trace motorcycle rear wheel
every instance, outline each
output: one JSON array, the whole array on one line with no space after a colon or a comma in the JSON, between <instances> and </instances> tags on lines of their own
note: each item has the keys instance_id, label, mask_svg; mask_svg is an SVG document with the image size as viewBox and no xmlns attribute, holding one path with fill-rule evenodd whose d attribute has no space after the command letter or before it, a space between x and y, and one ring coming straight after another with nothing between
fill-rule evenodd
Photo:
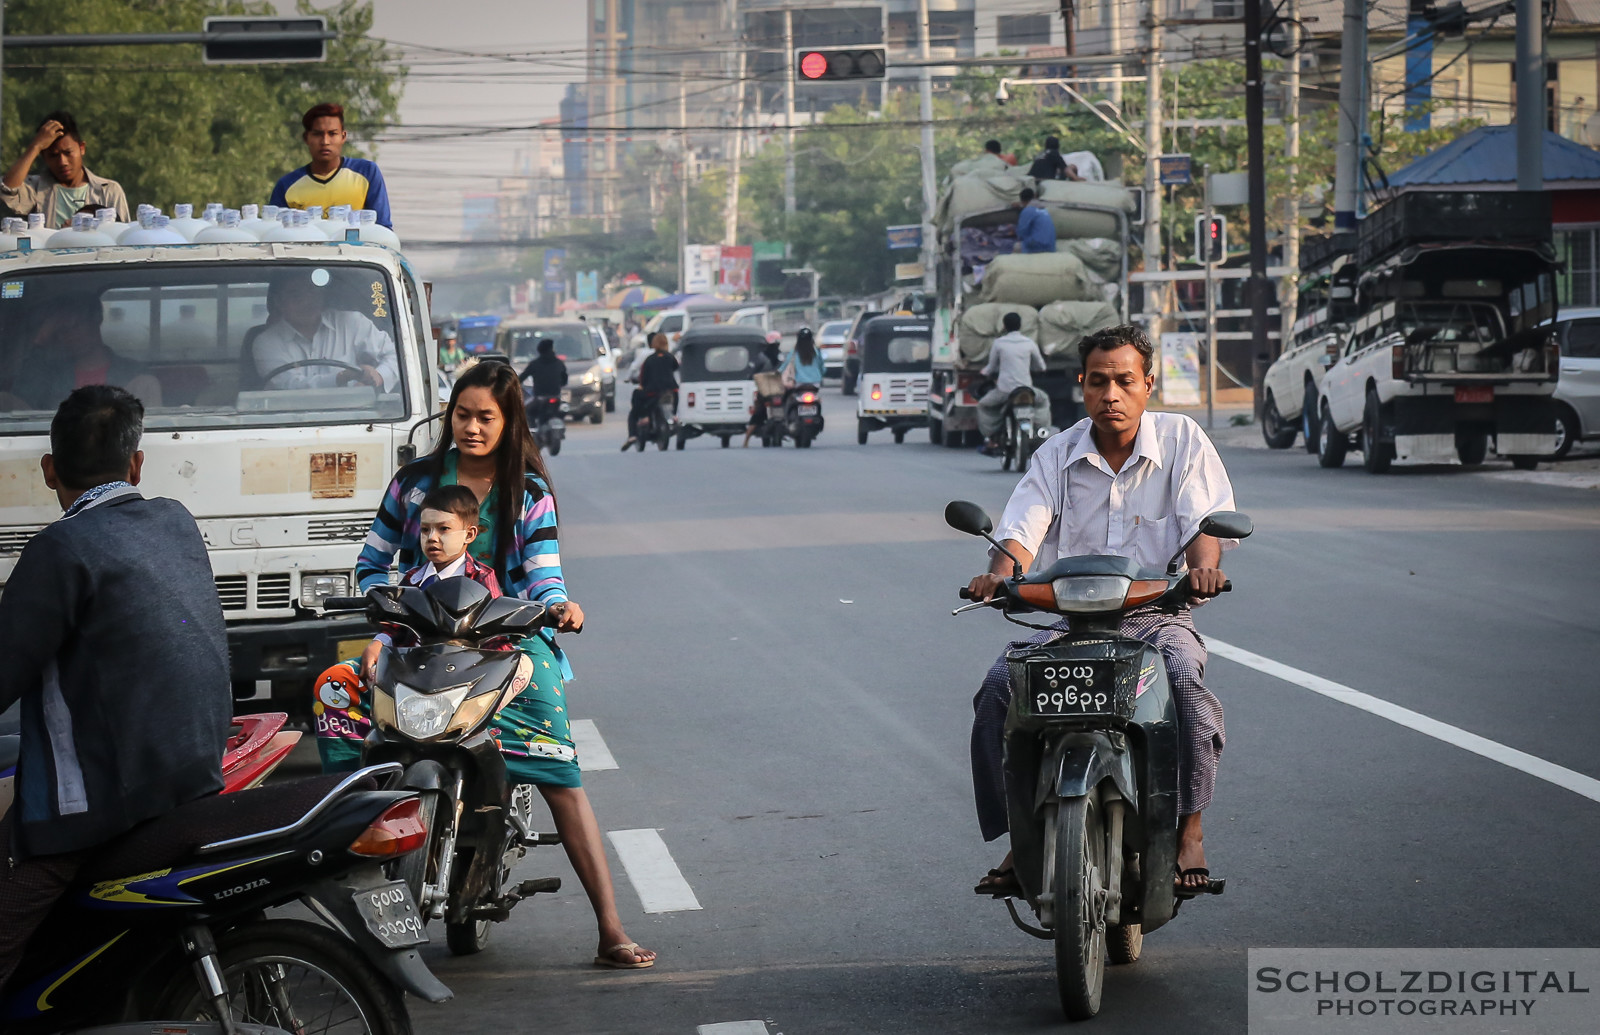
<instances>
[{"instance_id":1,"label":"motorcycle rear wheel","mask_svg":"<svg viewBox=\"0 0 1600 1035\"><path fill-rule=\"evenodd\" d=\"M1061 800L1057 805L1053 913L1053 927L1059 995L1064 1013L1070 1021L1086 1020L1096 1015L1100 1007L1106 958L1106 935L1103 915L1105 895L1106 833L1098 790L1085 796Z\"/></svg>"},{"instance_id":2,"label":"motorcycle rear wheel","mask_svg":"<svg viewBox=\"0 0 1600 1035\"><path fill-rule=\"evenodd\" d=\"M217 938L219 962L230 994L232 1019L237 1023L260 1024L309 1035L410 1035L411 1025L401 992L362 957L349 940L319 925L296 920L266 920L224 932ZM202 992L189 965L173 978L156 1008L156 1016L166 1019L215 1020L212 1003Z\"/></svg>"},{"instance_id":3,"label":"motorcycle rear wheel","mask_svg":"<svg viewBox=\"0 0 1600 1035\"><path fill-rule=\"evenodd\" d=\"M1122 925L1108 923L1106 938L1108 963L1112 965L1123 965L1137 962L1141 958L1143 939L1142 924Z\"/></svg>"},{"instance_id":4,"label":"motorcycle rear wheel","mask_svg":"<svg viewBox=\"0 0 1600 1035\"><path fill-rule=\"evenodd\" d=\"M452 955L459 956L475 955L486 947L489 940L492 922L487 920L470 920L462 922L446 923L446 943Z\"/></svg>"}]
</instances>

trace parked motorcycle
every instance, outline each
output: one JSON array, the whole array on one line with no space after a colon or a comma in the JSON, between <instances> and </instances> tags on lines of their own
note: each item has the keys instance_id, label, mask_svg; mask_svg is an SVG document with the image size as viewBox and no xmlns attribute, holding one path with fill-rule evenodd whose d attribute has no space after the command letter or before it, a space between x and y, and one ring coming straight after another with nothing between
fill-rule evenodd
<instances>
[{"instance_id":1,"label":"parked motorcycle","mask_svg":"<svg viewBox=\"0 0 1600 1035\"><path fill-rule=\"evenodd\" d=\"M568 412L561 396L534 396L525 400L525 410L533 436L542 451L552 457L559 454L565 435Z\"/></svg>"},{"instance_id":2,"label":"parked motorcycle","mask_svg":"<svg viewBox=\"0 0 1600 1035\"><path fill-rule=\"evenodd\" d=\"M813 440L823 431L824 421L821 411L820 392L819 386L807 384L794 387L786 394L784 405L784 415L781 432L793 440L797 448L809 448Z\"/></svg>"},{"instance_id":3,"label":"parked motorcycle","mask_svg":"<svg viewBox=\"0 0 1600 1035\"><path fill-rule=\"evenodd\" d=\"M1171 920L1180 904L1175 894L1179 741L1178 717L1162 656L1151 644L1119 634L1124 612L1146 604L1176 610L1188 599L1188 576L1177 574L1182 549L1163 572L1145 569L1119 556L1071 556L1028 576L1014 560L1013 574L992 601L967 604L953 614L993 606L1008 615L1035 612L1071 618L1071 630L1045 643L1017 645L1006 652L1013 694L1005 726L1008 815L1015 875L1040 926L1023 921L1010 898L1004 899L1014 923L1029 934L1054 942L1060 1001L1069 1020L1085 1020L1099 1012L1104 966L1138 961L1145 935ZM988 515L975 503L956 501L946 506L946 523L999 549ZM1219 512L1203 520L1196 534L1241 539L1253 530L1249 517L1236 512ZM1210 893L1221 893L1223 881L1211 881Z\"/></svg>"},{"instance_id":4,"label":"parked motorcycle","mask_svg":"<svg viewBox=\"0 0 1600 1035\"><path fill-rule=\"evenodd\" d=\"M410 1028L403 992L441 1003L452 994L426 967L416 948L428 940L409 889L383 872L383 865L420 848L428 838L416 792L384 788L401 775L393 763L360 771L207 796L135 828L91 856L26 949L23 961L0 998L0 1027L16 1035L73 1031L77 1035L182 1030L199 1035L279 1035L327 1029L328 1024L369 1035L408 1035ZM268 916L267 910L299 901L326 923Z\"/></svg>"},{"instance_id":5,"label":"parked motorcycle","mask_svg":"<svg viewBox=\"0 0 1600 1035\"><path fill-rule=\"evenodd\" d=\"M1054 431L1049 425L1035 426L1034 415L1038 390L1032 387L1024 386L1014 389L1009 395L1004 409L1002 470L1025 472L1035 451Z\"/></svg>"},{"instance_id":6,"label":"parked motorcycle","mask_svg":"<svg viewBox=\"0 0 1600 1035\"><path fill-rule=\"evenodd\" d=\"M422 922L444 920L448 948L459 956L483 950L493 923L506 920L514 906L537 893L559 890L558 876L510 883L511 871L530 847L561 844L556 833L537 833L531 828L532 789L524 785L513 789L492 728L495 716L527 686L532 674L532 660L513 648L518 639L556 622L559 613L540 604L506 596L492 598L484 587L464 576L439 580L426 588L380 585L359 598L328 598L328 611L363 609L371 623L412 647L385 648L379 656L373 680L371 714L374 728L362 748L365 764L394 763L404 767L403 786L421 794L421 815L430 832L424 850L399 861L395 872L418 902Z\"/></svg>"}]
</instances>

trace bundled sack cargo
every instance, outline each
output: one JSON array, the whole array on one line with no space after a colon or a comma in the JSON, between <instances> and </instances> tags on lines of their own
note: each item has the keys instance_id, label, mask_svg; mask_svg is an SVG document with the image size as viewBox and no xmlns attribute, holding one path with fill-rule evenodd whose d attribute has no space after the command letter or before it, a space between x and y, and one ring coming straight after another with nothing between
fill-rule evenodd
<instances>
[{"instance_id":1,"label":"bundled sack cargo","mask_svg":"<svg viewBox=\"0 0 1600 1035\"><path fill-rule=\"evenodd\" d=\"M956 162L951 167L947 183L952 179L970 175L1003 174L1011 171L1014 167L998 156L987 151L978 156Z\"/></svg>"},{"instance_id":2,"label":"bundled sack cargo","mask_svg":"<svg viewBox=\"0 0 1600 1035\"><path fill-rule=\"evenodd\" d=\"M1055 226L1057 238L1120 238L1122 231L1121 222L1109 212L1087 211L1080 209L1062 209L1060 205L1091 205L1099 208L1119 210L1131 216L1137 207L1134 193L1119 184L1103 182L1081 182L1048 180L1039 182L1036 189Z\"/></svg>"},{"instance_id":3,"label":"bundled sack cargo","mask_svg":"<svg viewBox=\"0 0 1600 1035\"><path fill-rule=\"evenodd\" d=\"M1125 247L1112 238L1074 238L1057 241L1057 251L1071 254L1080 259L1093 280L1103 283L1117 282L1120 278Z\"/></svg>"},{"instance_id":4,"label":"bundled sack cargo","mask_svg":"<svg viewBox=\"0 0 1600 1035\"><path fill-rule=\"evenodd\" d=\"M968 367L982 366L987 360L993 340L1005 333L1001 322L1007 313L1014 312L1019 314L1022 322L1021 333L1037 340L1036 333L1039 327L1039 315L1036 309L1028 305L999 303L981 303L970 306L964 311L957 324L958 348L962 365Z\"/></svg>"},{"instance_id":5,"label":"bundled sack cargo","mask_svg":"<svg viewBox=\"0 0 1600 1035\"><path fill-rule=\"evenodd\" d=\"M1046 358L1065 357L1076 360L1078 344L1084 336L1119 324L1121 320L1119 311L1107 301L1062 301L1049 304L1040 310L1038 316L1039 333L1035 338Z\"/></svg>"},{"instance_id":6,"label":"bundled sack cargo","mask_svg":"<svg viewBox=\"0 0 1600 1035\"><path fill-rule=\"evenodd\" d=\"M1100 300L1102 291L1089 275L1081 258L1066 252L998 255L984 270L974 301L980 303L994 302L1026 305L1036 308L1061 300Z\"/></svg>"},{"instance_id":7,"label":"bundled sack cargo","mask_svg":"<svg viewBox=\"0 0 1600 1035\"><path fill-rule=\"evenodd\" d=\"M1018 203L1021 190L1032 186L1034 181L1018 172L995 172L954 177L941 196L935 214L935 221L942 237L949 237L959 219L988 213L991 217L984 221L988 226L1001 221L1015 224L1016 212L1011 208Z\"/></svg>"}]
</instances>

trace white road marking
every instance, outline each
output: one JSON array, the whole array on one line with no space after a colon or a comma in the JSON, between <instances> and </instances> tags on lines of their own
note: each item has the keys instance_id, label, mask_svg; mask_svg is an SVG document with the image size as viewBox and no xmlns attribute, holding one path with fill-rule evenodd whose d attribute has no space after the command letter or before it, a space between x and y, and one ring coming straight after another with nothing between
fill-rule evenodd
<instances>
[{"instance_id":1,"label":"white road marking","mask_svg":"<svg viewBox=\"0 0 1600 1035\"><path fill-rule=\"evenodd\" d=\"M570 730L576 748L580 771L584 772L604 770L615 770L620 768L600 734L594 721L586 719L576 719L570 721Z\"/></svg>"},{"instance_id":2,"label":"white road marking","mask_svg":"<svg viewBox=\"0 0 1600 1035\"><path fill-rule=\"evenodd\" d=\"M1600 803L1600 781L1543 759L1346 686L1212 638L1207 636L1206 643L1211 653L1349 705L1571 791Z\"/></svg>"},{"instance_id":3,"label":"white road marking","mask_svg":"<svg viewBox=\"0 0 1600 1035\"><path fill-rule=\"evenodd\" d=\"M702 907L671 855L657 829L643 829L610 831L608 835L646 913L698 910Z\"/></svg>"},{"instance_id":4,"label":"white road marking","mask_svg":"<svg viewBox=\"0 0 1600 1035\"><path fill-rule=\"evenodd\" d=\"M769 1030L765 1022L760 1020L748 1020L744 1021L723 1022L697 1026L697 1035L769 1035Z\"/></svg>"}]
</instances>

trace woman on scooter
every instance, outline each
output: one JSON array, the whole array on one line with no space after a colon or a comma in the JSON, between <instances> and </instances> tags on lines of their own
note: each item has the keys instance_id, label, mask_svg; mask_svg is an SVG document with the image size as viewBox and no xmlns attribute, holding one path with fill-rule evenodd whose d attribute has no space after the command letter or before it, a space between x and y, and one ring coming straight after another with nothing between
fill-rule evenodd
<instances>
[{"instance_id":1,"label":"woman on scooter","mask_svg":"<svg viewBox=\"0 0 1600 1035\"><path fill-rule=\"evenodd\" d=\"M792 388L809 385L815 387L820 387L824 377L824 364L819 351L816 347L813 332L808 328L803 327L797 332L795 348L785 360L780 370L787 378L792 378Z\"/></svg>"},{"instance_id":2,"label":"woman on scooter","mask_svg":"<svg viewBox=\"0 0 1600 1035\"><path fill-rule=\"evenodd\" d=\"M543 603L561 616L557 628L526 638L520 646L532 657L534 678L515 701L517 715L531 717L526 726L502 726L501 747L513 782L535 785L548 804L564 846L595 911L600 934L596 966L637 970L653 965L656 955L629 940L619 917L599 828L581 782L569 725L563 681L571 676L570 665L554 641L554 631L575 631L583 625L583 609L568 599L559 560L556 502L542 457L525 421L518 375L505 363L485 363L470 368L455 383L440 441L433 453L401 468L389 485L355 569L362 590L385 583L396 554L402 571L420 563L420 501L436 486L463 485L480 500L479 533L468 549L473 559L492 568L506 594ZM360 663L340 662L316 680L317 737L359 742L370 728L357 671Z\"/></svg>"}]
</instances>

